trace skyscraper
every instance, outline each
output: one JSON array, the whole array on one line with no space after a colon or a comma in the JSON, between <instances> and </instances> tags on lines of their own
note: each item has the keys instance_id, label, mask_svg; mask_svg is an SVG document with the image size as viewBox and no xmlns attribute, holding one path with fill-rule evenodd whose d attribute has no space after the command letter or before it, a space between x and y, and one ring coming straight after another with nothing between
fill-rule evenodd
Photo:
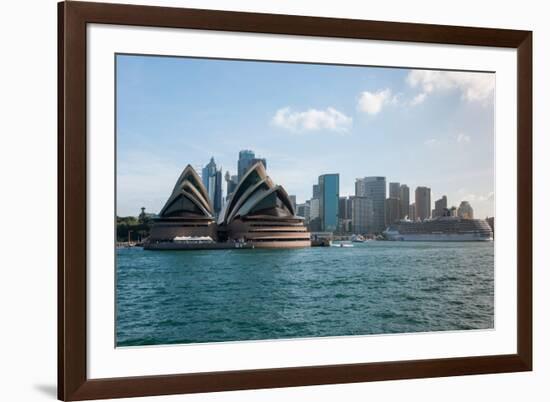
<instances>
[{"instance_id":1,"label":"skyscraper","mask_svg":"<svg viewBox=\"0 0 550 402\"><path fill-rule=\"evenodd\" d=\"M240 182L241 179L251 166L252 166L258 162L261 162L267 170L267 163L265 158L256 158L254 152L250 150L242 150L239 152L238 167L238 181Z\"/></svg>"},{"instance_id":2,"label":"skyscraper","mask_svg":"<svg viewBox=\"0 0 550 402\"><path fill-rule=\"evenodd\" d=\"M319 184L314 184L312 187L312 198L319 198L320 196L320 189Z\"/></svg>"},{"instance_id":3,"label":"skyscraper","mask_svg":"<svg viewBox=\"0 0 550 402\"><path fill-rule=\"evenodd\" d=\"M339 197L339 207L338 211L339 219L339 233L348 233L351 229L352 211L351 204L352 206L352 201L350 197Z\"/></svg>"},{"instance_id":4,"label":"skyscraper","mask_svg":"<svg viewBox=\"0 0 550 402\"><path fill-rule=\"evenodd\" d=\"M239 152L238 165L238 178L239 182L240 180L246 172L251 165L252 161L255 157L255 155L253 151L249 150L242 150Z\"/></svg>"},{"instance_id":5,"label":"skyscraper","mask_svg":"<svg viewBox=\"0 0 550 402\"><path fill-rule=\"evenodd\" d=\"M320 206L320 189L319 184L314 184L312 187L312 197L309 203L310 205L310 217L308 225L310 231L312 232L321 231L320 214L319 208Z\"/></svg>"},{"instance_id":6,"label":"skyscraper","mask_svg":"<svg viewBox=\"0 0 550 402\"><path fill-rule=\"evenodd\" d=\"M321 231L320 214L320 198L312 198L310 202L310 212L308 225L311 232Z\"/></svg>"},{"instance_id":7,"label":"skyscraper","mask_svg":"<svg viewBox=\"0 0 550 402\"><path fill-rule=\"evenodd\" d=\"M233 193L237 186L238 182L238 176L236 175L231 175L229 171L227 171L225 175L225 179L227 183L227 199Z\"/></svg>"},{"instance_id":8,"label":"skyscraper","mask_svg":"<svg viewBox=\"0 0 550 402\"><path fill-rule=\"evenodd\" d=\"M386 199L385 206L385 222L386 226L388 226L399 220L400 216L400 199L398 198L390 197Z\"/></svg>"},{"instance_id":9,"label":"skyscraper","mask_svg":"<svg viewBox=\"0 0 550 402\"><path fill-rule=\"evenodd\" d=\"M431 188L421 186L416 188L415 193L415 204L416 220L424 220L430 218L431 214Z\"/></svg>"},{"instance_id":10,"label":"skyscraper","mask_svg":"<svg viewBox=\"0 0 550 402\"><path fill-rule=\"evenodd\" d=\"M293 206L295 213L296 211L296 195L289 195L289 198Z\"/></svg>"},{"instance_id":11,"label":"skyscraper","mask_svg":"<svg viewBox=\"0 0 550 402\"><path fill-rule=\"evenodd\" d=\"M395 198L400 199L400 183L396 182L390 182L389 185L389 197L391 198Z\"/></svg>"},{"instance_id":12,"label":"skyscraper","mask_svg":"<svg viewBox=\"0 0 550 402\"><path fill-rule=\"evenodd\" d=\"M319 186L320 196L319 211L322 231L329 232L336 232L338 225L339 188L339 174L325 174L320 176L319 177Z\"/></svg>"},{"instance_id":13,"label":"skyscraper","mask_svg":"<svg viewBox=\"0 0 550 402\"><path fill-rule=\"evenodd\" d=\"M385 177L372 176L370 177L360 178L356 179L355 186L355 195L361 197L366 197L372 200L372 221L369 226L369 232L374 233L381 233L385 228L385 210L386 188L386 181Z\"/></svg>"},{"instance_id":14,"label":"skyscraper","mask_svg":"<svg viewBox=\"0 0 550 402\"><path fill-rule=\"evenodd\" d=\"M435 201L435 207L433 217L440 217L445 216L447 208L447 198L444 194L441 198Z\"/></svg>"},{"instance_id":15,"label":"skyscraper","mask_svg":"<svg viewBox=\"0 0 550 402\"><path fill-rule=\"evenodd\" d=\"M372 200L366 197L352 196L348 198L351 200L351 231L355 234L366 234L371 232L370 225L372 221L373 214L373 210L372 206L373 204Z\"/></svg>"},{"instance_id":16,"label":"skyscraper","mask_svg":"<svg viewBox=\"0 0 550 402\"><path fill-rule=\"evenodd\" d=\"M416 221L416 207L415 203L413 203L409 205L409 208L408 219L412 221Z\"/></svg>"},{"instance_id":17,"label":"skyscraper","mask_svg":"<svg viewBox=\"0 0 550 402\"><path fill-rule=\"evenodd\" d=\"M213 204L213 210L216 216L218 215L221 210L222 204L222 175L221 170L217 170L217 167L213 157L212 157L210 161L202 170L202 180L205 187L207 191L209 197Z\"/></svg>"},{"instance_id":18,"label":"skyscraper","mask_svg":"<svg viewBox=\"0 0 550 402\"><path fill-rule=\"evenodd\" d=\"M409 210L410 196L409 188L406 184L402 184L400 187L400 218L402 219L406 218L409 214Z\"/></svg>"},{"instance_id":19,"label":"skyscraper","mask_svg":"<svg viewBox=\"0 0 550 402\"><path fill-rule=\"evenodd\" d=\"M310 202L310 219L312 220L318 218L319 218L319 199L317 198L312 198Z\"/></svg>"},{"instance_id":20,"label":"skyscraper","mask_svg":"<svg viewBox=\"0 0 550 402\"><path fill-rule=\"evenodd\" d=\"M462 201L460 204L457 212L458 216L464 219L474 219L474 213L473 209L468 201Z\"/></svg>"},{"instance_id":21,"label":"skyscraper","mask_svg":"<svg viewBox=\"0 0 550 402\"><path fill-rule=\"evenodd\" d=\"M340 197L339 200L339 218L342 219L351 219L351 198L349 197Z\"/></svg>"},{"instance_id":22,"label":"skyscraper","mask_svg":"<svg viewBox=\"0 0 550 402\"><path fill-rule=\"evenodd\" d=\"M306 202L307 203L299 204L296 207L296 215L304 218L304 223L308 224L310 219L310 204Z\"/></svg>"}]
</instances>

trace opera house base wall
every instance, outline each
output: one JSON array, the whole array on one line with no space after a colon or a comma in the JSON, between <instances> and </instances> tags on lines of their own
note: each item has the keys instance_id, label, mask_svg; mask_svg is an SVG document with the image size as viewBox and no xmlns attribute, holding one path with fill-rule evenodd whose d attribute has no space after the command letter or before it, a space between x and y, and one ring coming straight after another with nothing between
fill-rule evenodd
<instances>
[{"instance_id":1,"label":"opera house base wall","mask_svg":"<svg viewBox=\"0 0 550 402\"><path fill-rule=\"evenodd\" d=\"M255 248L302 248L311 246L310 234L304 225L302 220L298 218L286 218L263 216L251 217L244 220L239 218L232 221L227 228L227 234L229 238L235 239L254 244Z\"/></svg>"},{"instance_id":2,"label":"opera house base wall","mask_svg":"<svg viewBox=\"0 0 550 402\"><path fill-rule=\"evenodd\" d=\"M160 219L153 225L150 236L144 244L144 248L148 250L205 250L228 249L247 249L256 248L260 249L289 248L300 248L311 247L310 234L304 226L297 222L273 222L263 220L259 221L255 220L243 222L239 219L235 220L228 226L219 226L212 221L208 222L196 222L190 223L189 220L168 219ZM213 242L188 243L174 242L173 238L180 237L200 238L209 236Z\"/></svg>"},{"instance_id":3,"label":"opera house base wall","mask_svg":"<svg viewBox=\"0 0 550 402\"><path fill-rule=\"evenodd\" d=\"M203 237L207 236L211 238L215 241L217 241L217 227L216 223L212 221L206 222L189 222L189 220L182 221L176 220L160 220L155 222L151 229L151 234L149 238L149 242L170 241L176 237Z\"/></svg>"}]
</instances>

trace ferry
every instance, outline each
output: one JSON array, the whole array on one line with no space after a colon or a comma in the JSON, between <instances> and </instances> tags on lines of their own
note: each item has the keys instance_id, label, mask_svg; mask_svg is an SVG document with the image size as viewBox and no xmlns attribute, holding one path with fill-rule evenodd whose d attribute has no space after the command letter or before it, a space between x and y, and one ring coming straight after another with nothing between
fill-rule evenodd
<instances>
[{"instance_id":1,"label":"ferry","mask_svg":"<svg viewBox=\"0 0 550 402\"><path fill-rule=\"evenodd\" d=\"M438 218L427 219L423 221L416 221L402 220L389 226L383 233L385 238L389 240L400 241L493 241L493 233L490 226L485 220L477 219L469 219L458 217L436 217Z\"/></svg>"}]
</instances>

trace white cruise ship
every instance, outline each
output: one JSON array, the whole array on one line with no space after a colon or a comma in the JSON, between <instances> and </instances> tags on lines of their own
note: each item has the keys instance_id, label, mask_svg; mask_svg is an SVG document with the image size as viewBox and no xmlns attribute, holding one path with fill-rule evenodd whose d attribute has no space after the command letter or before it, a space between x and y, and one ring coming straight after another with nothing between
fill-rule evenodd
<instances>
[{"instance_id":1,"label":"white cruise ship","mask_svg":"<svg viewBox=\"0 0 550 402\"><path fill-rule=\"evenodd\" d=\"M383 233L388 240L405 241L493 241L493 233L490 226L485 220L477 219L468 219L457 217L440 217L416 222L403 220L389 226Z\"/></svg>"}]
</instances>

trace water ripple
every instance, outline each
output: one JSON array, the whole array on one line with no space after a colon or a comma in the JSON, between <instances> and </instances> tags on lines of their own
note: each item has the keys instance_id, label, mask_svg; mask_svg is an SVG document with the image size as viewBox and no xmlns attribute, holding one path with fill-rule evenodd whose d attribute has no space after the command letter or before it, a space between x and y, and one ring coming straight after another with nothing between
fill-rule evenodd
<instances>
[{"instance_id":1,"label":"water ripple","mask_svg":"<svg viewBox=\"0 0 550 402\"><path fill-rule=\"evenodd\" d=\"M439 243L371 242L350 248L313 248L297 250L235 250L176 252L158 252L129 249L117 249L116 320L116 343L120 346L188 343L287 338L475 329L493 328L494 323L493 245L489 243Z\"/></svg>"}]
</instances>

